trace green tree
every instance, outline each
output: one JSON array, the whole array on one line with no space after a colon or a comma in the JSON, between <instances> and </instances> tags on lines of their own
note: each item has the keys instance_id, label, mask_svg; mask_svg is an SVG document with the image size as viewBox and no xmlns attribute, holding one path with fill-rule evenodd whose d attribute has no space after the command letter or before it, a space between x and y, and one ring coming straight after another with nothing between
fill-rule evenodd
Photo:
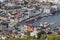
<instances>
[{"instance_id":1,"label":"green tree","mask_svg":"<svg viewBox=\"0 0 60 40\"><path fill-rule=\"evenodd\" d=\"M37 33L37 39L40 39L41 38L41 36L44 36L45 33L44 31L41 31ZM43 35L42 35L43 34Z\"/></svg>"},{"instance_id":2,"label":"green tree","mask_svg":"<svg viewBox=\"0 0 60 40\"><path fill-rule=\"evenodd\" d=\"M30 35L30 31L28 31L26 32L29 37Z\"/></svg>"}]
</instances>

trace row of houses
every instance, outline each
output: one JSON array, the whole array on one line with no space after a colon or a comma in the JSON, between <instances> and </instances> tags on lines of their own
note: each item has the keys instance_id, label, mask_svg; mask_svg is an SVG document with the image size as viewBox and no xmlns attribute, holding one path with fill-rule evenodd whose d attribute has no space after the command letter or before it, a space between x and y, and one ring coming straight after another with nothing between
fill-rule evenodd
<instances>
[{"instance_id":1,"label":"row of houses","mask_svg":"<svg viewBox=\"0 0 60 40\"><path fill-rule=\"evenodd\" d=\"M37 0L40 2L44 2L42 1L47 2L58 3L60 3L60 0Z\"/></svg>"},{"instance_id":2,"label":"row of houses","mask_svg":"<svg viewBox=\"0 0 60 40\"><path fill-rule=\"evenodd\" d=\"M42 1L47 2L58 3L60 3L60 0L28 0L26 1L31 1L29 2L33 1L44 2Z\"/></svg>"},{"instance_id":3,"label":"row of houses","mask_svg":"<svg viewBox=\"0 0 60 40\"><path fill-rule=\"evenodd\" d=\"M60 3L60 0L8 0L6 1L16 2L23 1L27 1L31 2L33 1L44 2L42 1L47 2L58 3ZM7 0L0 0L2 2Z\"/></svg>"}]
</instances>

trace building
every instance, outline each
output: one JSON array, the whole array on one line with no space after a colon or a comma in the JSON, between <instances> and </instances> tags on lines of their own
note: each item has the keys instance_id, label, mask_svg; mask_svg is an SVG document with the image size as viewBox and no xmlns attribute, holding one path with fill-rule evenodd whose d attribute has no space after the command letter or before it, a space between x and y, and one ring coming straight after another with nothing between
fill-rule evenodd
<instances>
[{"instance_id":1,"label":"building","mask_svg":"<svg viewBox=\"0 0 60 40\"><path fill-rule=\"evenodd\" d=\"M24 25L24 30L27 31L33 31L34 30L34 26L28 25Z\"/></svg>"},{"instance_id":2,"label":"building","mask_svg":"<svg viewBox=\"0 0 60 40\"><path fill-rule=\"evenodd\" d=\"M35 1L37 0L24 0L30 2Z\"/></svg>"},{"instance_id":3,"label":"building","mask_svg":"<svg viewBox=\"0 0 60 40\"><path fill-rule=\"evenodd\" d=\"M37 37L37 32L38 34L37 28L34 28L34 31L30 33L30 36L34 36Z\"/></svg>"},{"instance_id":4,"label":"building","mask_svg":"<svg viewBox=\"0 0 60 40\"><path fill-rule=\"evenodd\" d=\"M58 3L60 3L60 0L37 0L40 2L44 2L42 1L47 2Z\"/></svg>"}]
</instances>

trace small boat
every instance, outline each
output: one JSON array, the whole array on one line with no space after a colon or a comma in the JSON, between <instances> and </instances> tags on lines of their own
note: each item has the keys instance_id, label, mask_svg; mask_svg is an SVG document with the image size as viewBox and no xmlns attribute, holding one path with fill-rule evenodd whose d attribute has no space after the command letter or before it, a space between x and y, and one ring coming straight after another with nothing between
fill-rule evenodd
<instances>
[{"instance_id":1,"label":"small boat","mask_svg":"<svg viewBox=\"0 0 60 40\"><path fill-rule=\"evenodd\" d=\"M24 23L30 23L36 20L33 18L29 20Z\"/></svg>"},{"instance_id":2,"label":"small boat","mask_svg":"<svg viewBox=\"0 0 60 40\"><path fill-rule=\"evenodd\" d=\"M40 26L43 26L42 22L41 24L40 22Z\"/></svg>"},{"instance_id":3,"label":"small boat","mask_svg":"<svg viewBox=\"0 0 60 40\"><path fill-rule=\"evenodd\" d=\"M38 15L34 17L37 19L41 18L41 15Z\"/></svg>"},{"instance_id":4,"label":"small boat","mask_svg":"<svg viewBox=\"0 0 60 40\"><path fill-rule=\"evenodd\" d=\"M45 22L43 23L44 27L50 26L49 25L49 23L47 22Z\"/></svg>"}]
</instances>

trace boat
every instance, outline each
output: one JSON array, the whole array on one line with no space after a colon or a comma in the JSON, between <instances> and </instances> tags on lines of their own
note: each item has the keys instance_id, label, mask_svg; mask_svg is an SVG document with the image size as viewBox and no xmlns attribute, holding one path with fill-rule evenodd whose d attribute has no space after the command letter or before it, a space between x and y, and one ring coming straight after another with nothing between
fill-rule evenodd
<instances>
[{"instance_id":1,"label":"boat","mask_svg":"<svg viewBox=\"0 0 60 40\"><path fill-rule=\"evenodd\" d=\"M38 15L34 17L37 19L41 18L41 15Z\"/></svg>"},{"instance_id":2,"label":"boat","mask_svg":"<svg viewBox=\"0 0 60 40\"><path fill-rule=\"evenodd\" d=\"M50 26L49 25L49 23L47 22L45 22L43 23L44 27Z\"/></svg>"},{"instance_id":3,"label":"boat","mask_svg":"<svg viewBox=\"0 0 60 40\"><path fill-rule=\"evenodd\" d=\"M41 24L40 22L40 26L43 26L42 22Z\"/></svg>"},{"instance_id":4,"label":"boat","mask_svg":"<svg viewBox=\"0 0 60 40\"><path fill-rule=\"evenodd\" d=\"M34 19L32 19L25 22L26 23L31 23L36 20Z\"/></svg>"}]
</instances>

